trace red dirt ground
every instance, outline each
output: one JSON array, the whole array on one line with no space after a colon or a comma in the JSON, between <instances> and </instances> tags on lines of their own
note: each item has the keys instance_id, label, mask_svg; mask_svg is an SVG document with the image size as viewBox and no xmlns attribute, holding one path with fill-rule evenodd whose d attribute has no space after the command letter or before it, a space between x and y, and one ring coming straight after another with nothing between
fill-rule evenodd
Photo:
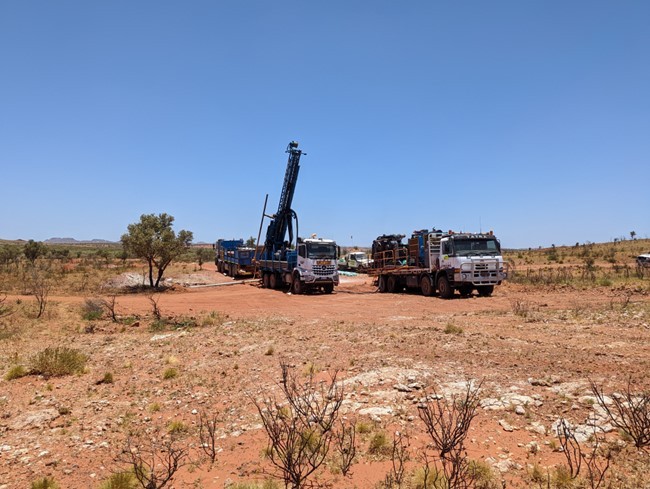
<instances>
[{"instance_id":1,"label":"red dirt ground","mask_svg":"<svg viewBox=\"0 0 650 489\"><path fill-rule=\"evenodd\" d=\"M481 404L467 440L468 456L492 466L495 480L510 487L539 487L531 481L532 466L553 467L565 461L550 427L561 416L580 426L595 410L589 382L594 381L609 394L624 387L630 376L647 389L650 360L650 300L645 290L624 288L536 288L504 284L489 298L456 298L449 301L412 294L379 294L366 276L346 277L333 295L297 296L248 284L193 288L177 287L156 297L163 317L199 320L214 310L213 324L151 332L151 302L144 293L117 296L117 311L120 316L138 316L136 325L115 324L107 320L96 321L92 329L79 317L83 297L51 297L52 316L0 341L1 366L20 363L47 346L71 345L89 355L87 374L46 379L32 375L10 381L0 379L0 489L26 488L38 477L52 476L62 488L96 488L113 472L126 467L118 459L128 433L168 429L170 421L181 421L190 429L183 439L195 463L181 469L172 487L222 488L231 482L257 482L277 473L261 455L267 439L252 401L277 391L280 358L295 366L300 375L310 368L322 375L337 372L345 384L345 417L370 424L372 433L358 436L359 456L348 478L323 467L315 480L334 488L374 488L390 470L390 455L370 455L367 450L373 432L399 430L410 434L412 455L409 469L421 465L416 454L429 440L416 408L424 390L448 394L462 391L466 381L481 382ZM201 462L195 431L200 411L219 416L220 453L214 466ZM609 474L618 476L621 487L649 487L637 465L630 467L621 457ZM207 269L206 280L225 284L232 280ZM624 458L635 458L647 470L648 456L631 451ZM174 367L179 375L164 381L164 370ZM97 383L108 371L114 376L113 384ZM620 436L613 430L606 436L622 444ZM405 392L399 387L410 384L416 386Z\"/></svg>"}]
</instances>

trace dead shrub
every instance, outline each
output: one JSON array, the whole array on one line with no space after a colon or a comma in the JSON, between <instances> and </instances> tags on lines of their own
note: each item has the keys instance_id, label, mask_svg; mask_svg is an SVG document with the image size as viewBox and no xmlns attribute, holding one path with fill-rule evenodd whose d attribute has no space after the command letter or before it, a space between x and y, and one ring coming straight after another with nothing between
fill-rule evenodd
<instances>
[{"instance_id":1,"label":"dead shrub","mask_svg":"<svg viewBox=\"0 0 650 489\"><path fill-rule=\"evenodd\" d=\"M575 435L575 431L565 419L561 419L557 429L557 436L563 453L567 462L568 470L568 475L571 480L577 479L580 474L583 464L586 468L586 482L590 489L598 489L605 483L605 476L610 466L612 454L609 450L603 453L601 448L603 443L602 434L595 428L592 438L591 449L587 451L578 440Z\"/></svg>"},{"instance_id":2,"label":"dead shrub","mask_svg":"<svg viewBox=\"0 0 650 489\"><path fill-rule=\"evenodd\" d=\"M427 475L435 472L437 481L442 476L448 489L467 487L472 479L472 473L464 445L472 421L477 415L476 411L479 405L479 394L482 382L475 386L468 380L464 393L460 395L452 395L450 399L446 399L434 390L433 395L426 397L426 401L418 406L419 417L424 422L426 430L430 437L437 456L433 461L435 467L429 468L429 459L425 456Z\"/></svg>"},{"instance_id":3,"label":"dead shrub","mask_svg":"<svg viewBox=\"0 0 650 489\"><path fill-rule=\"evenodd\" d=\"M139 485L144 489L162 489L172 482L178 470L186 464L188 459L188 450L179 444L177 433L163 434L158 432L148 435L128 435L125 447L118 457L118 461L122 462L128 465Z\"/></svg>"},{"instance_id":4,"label":"dead shrub","mask_svg":"<svg viewBox=\"0 0 650 489\"><path fill-rule=\"evenodd\" d=\"M634 392L632 387L634 383L630 377L625 390L621 393L612 395L611 400L611 405L606 399L602 388L599 388L593 381L591 384L591 389L601 408L605 411L611 422L614 426L624 431L634 442L635 447L640 448L644 448L650 446L650 391Z\"/></svg>"},{"instance_id":5,"label":"dead shrub","mask_svg":"<svg viewBox=\"0 0 650 489\"><path fill-rule=\"evenodd\" d=\"M298 379L284 360L280 364L282 376L279 386L283 396L281 400L271 397L261 400L253 400L268 436L266 454L272 464L278 469L286 487L300 489L307 486L309 478L325 461L334 437L334 427L343 399L343 388L337 381L337 373L331 377L329 382L316 382L313 372L309 373L304 380Z\"/></svg>"}]
</instances>

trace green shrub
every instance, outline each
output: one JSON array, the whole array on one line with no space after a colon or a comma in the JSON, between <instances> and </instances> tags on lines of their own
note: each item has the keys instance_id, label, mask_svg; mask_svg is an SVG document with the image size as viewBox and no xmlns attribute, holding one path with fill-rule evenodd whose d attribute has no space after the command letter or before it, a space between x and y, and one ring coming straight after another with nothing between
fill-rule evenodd
<instances>
[{"instance_id":1,"label":"green shrub","mask_svg":"<svg viewBox=\"0 0 650 489\"><path fill-rule=\"evenodd\" d=\"M439 473L435 467L430 467L428 472L423 468L416 469L411 480L411 489L440 489L446 487L447 482L443 474Z\"/></svg>"},{"instance_id":2,"label":"green shrub","mask_svg":"<svg viewBox=\"0 0 650 489\"><path fill-rule=\"evenodd\" d=\"M228 487L231 489L280 489L280 487L275 481L271 480L267 480L262 483L237 483Z\"/></svg>"},{"instance_id":3,"label":"green shrub","mask_svg":"<svg viewBox=\"0 0 650 489\"><path fill-rule=\"evenodd\" d=\"M112 373L108 372L106 373L105 373L102 379L97 382L99 384L110 384L114 383L114 378Z\"/></svg>"},{"instance_id":4,"label":"green shrub","mask_svg":"<svg viewBox=\"0 0 650 489\"><path fill-rule=\"evenodd\" d=\"M100 489L136 489L138 486L136 478L132 472L118 472L113 474L106 480L101 484Z\"/></svg>"},{"instance_id":5,"label":"green shrub","mask_svg":"<svg viewBox=\"0 0 650 489\"><path fill-rule=\"evenodd\" d=\"M31 489L59 489L59 485L55 481L55 480L48 477L44 477L35 481L31 483Z\"/></svg>"},{"instance_id":6,"label":"green shrub","mask_svg":"<svg viewBox=\"0 0 650 489\"><path fill-rule=\"evenodd\" d=\"M356 428L357 433L362 434L367 434L371 432L372 432L372 425L368 423L361 421L363 422L358 422Z\"/></svg>"},{"instance_id":7,"label":"green shrub","mask_svg":"<svg viewBox=\"0 0 650 489\"><path fill-rule=\"evenodd\" d=\"M555 470L553 477L553 483L555 488L560 489L572 489L574 486L569 469L563 465L559 465Z\"/></svg>"},{"instance_id":8,"label":"green shrub","mask_svg":"<svg viewBox=\"0 0 650 489\"><path fill-rule=\"evenodd\" d=\"M453 334L458 335L463 333L463 331L462 327L457 326L452 323L447 323L447 324L444 331L445 334Z\"/></svg>"},{"instance_id":9,"label":"green shrub","mask_svg":"<svg viewBox=\"0 0 650 489\"><path fill-rule=\"evenodd\" d=\"M171 434L180 434L188 432L189 430L188 426L182 421L178 420L173 420L175 421L171 421L168 425L168 433Z\"/></svg>"},{"instance_id":10,"label":"green shrub","mask_svg":"<svg viewBox=\"0 0 650 489\"><path fill-rule=\"evenodd\" d=\"M9 370L5 376L5 380L9 381L20 378L25 376L29 373L26 368L22 365L13 365Z\"/></svg>"},{"instance_id":11,"label":"green shrub","mask_svg":"<svg viewBox=\"0 0 650 489\"><path fill-rule=\"evenodd\" d=\"M369 445L368 451L370 454L377 455L383 454L387 452L389 445L389 441L387 436L385 432L381 431L374 434L371 439Z\"/></svg>"},{"instance_id":12,"label":"green shrub","mask_svg":"<svg viewBox=\"0 0 650 489\"><path fill-rule=\"evenodd\" d=\"M481 461L471 460L469 463L469 472L474 483L474 489L501 489L501 484L495 475L491 467L487 464Z\"/></svg>"},{"instance_id":13,"label":"green shrub","mask_svg":"<svg viewBox=\"0 0 650 489\"><path fill-rule=\"evenodd\" d=\"M165 331L169 329L169 321L161 318L162 319L156 319L151 323L150 327L150 331L155 333L157 332L161 332Z\"/></svg>"},{"instance_id":14,"label":"green shrub","mask_svg":"<svg viewBox=\"0 0 650 489\"><path fill-rule=\"evenodd\" d=\"M31 357L30 364L31 368L30 373L42 375L46 377L52 377L70 375L76 373L83 373L88 357L76 349L65 347L59 347L53 348L49 347Z\"/></svg>"},{"instance_id":15,"label":"green shrub","mask_svg":"<svg viewBox=\"0 0 650 489\"><path fill-rule=\"evenodd\" d=\"M178 370L174 368L169 368L164 371L163 378L164 380L168 380L176 378L178 375Z\"/></svg>"},{"instance_id":16,"label":"green shrub","mask_svg":"<svg viewBox=\"0 0 650 489\"><path fill-rule=\"evenodd\" d=\"M91 321L100 319L103 315L104 309L101 300L97 299L86 299L82 307L82 318L85 320Z\"/></svg>"}]
</instances>

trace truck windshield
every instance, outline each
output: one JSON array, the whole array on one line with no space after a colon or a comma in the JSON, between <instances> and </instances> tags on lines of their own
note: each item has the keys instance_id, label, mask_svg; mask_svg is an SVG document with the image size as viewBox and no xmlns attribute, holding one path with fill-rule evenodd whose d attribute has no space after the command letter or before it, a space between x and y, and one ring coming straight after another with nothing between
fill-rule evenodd
<instances>
[{"instance_id":1,"label":"truck windshield","mask_svg":"<svg viewBox=\"0 0 650 489\"><path fill-rule=\"evenodd\" d=\"M367 257L365 253L354 253L350 255L351 258L357 261L362 261L367 259Z\"/></svg>"},{"instance_id":2,"label":"truck windshield","mask_svg":"<svg viewBox=\"0 0 650 489\"><path fill-rule=\"evenodd\" d=\"M332 244L312 243L308 243L307 248L308 258L313 259L336 259L336 247Z\"/></svg>"},{"instance_id":3,"label":"truck windshield","mask_svg":"<svg viewBox=\"0 0 650 489\"><path fill-rule=\"evenodd\" d=\"M454 248L456 256L468 256L491 255L500 254L500 248L496 239L490 238L469 238L465 239L454 239Z\"/></svg>"}]
</instances>

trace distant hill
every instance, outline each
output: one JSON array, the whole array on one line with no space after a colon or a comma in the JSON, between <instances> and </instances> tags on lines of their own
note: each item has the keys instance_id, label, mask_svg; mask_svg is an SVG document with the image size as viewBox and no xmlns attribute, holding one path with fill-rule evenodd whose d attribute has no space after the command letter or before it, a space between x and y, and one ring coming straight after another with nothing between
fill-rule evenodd
<instances>
[{"instance_id":1,"label":"distant hill","mask_svg":"<svg viewBox=\"0 0 650 489\"><path fill-rule=\"evenodd\" d=\"M101 239L83 240L77 240L74 238L65 238L53 237L55 238L50 238L44 241L45 244L115 244L115 242L110 241Z\"/></svg>"}]
</instances>

